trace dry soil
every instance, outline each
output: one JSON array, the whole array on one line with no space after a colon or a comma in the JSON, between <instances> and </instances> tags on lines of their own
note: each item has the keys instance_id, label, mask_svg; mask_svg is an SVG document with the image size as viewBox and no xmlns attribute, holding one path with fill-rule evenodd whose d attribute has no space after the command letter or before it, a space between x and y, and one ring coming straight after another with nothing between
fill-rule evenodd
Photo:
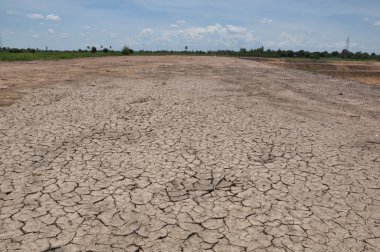
<instances>
[{"instance_id":1,"label":"dry soil","mask_svg":"<svg viewBox=\"0 0 380 252\"><path fill-rule=\"evenodd\" d=\"M0 107L0 251L257 251L380 251L380 88L325 76L241 59L212 57L116 57L112 58L78 59L53 62L0 63L0 100L4 106Z\"/></svg>"}]
</instances>

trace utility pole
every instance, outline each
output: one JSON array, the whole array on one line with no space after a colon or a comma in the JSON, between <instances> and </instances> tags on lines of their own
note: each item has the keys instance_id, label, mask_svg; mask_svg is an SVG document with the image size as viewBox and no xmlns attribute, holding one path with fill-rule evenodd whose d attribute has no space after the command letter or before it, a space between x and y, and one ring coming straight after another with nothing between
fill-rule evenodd
<instances>
[{"instance_id":1,"label":"utility pole","mask_svg":"<svg viewBox=\"0 0 380 252\"><path fill-rule=\"evenodd\" d=\"M344 48L348 51L349 51L350 39L349 35L346 40L346 48Z\"/></svg>"},{"instance_id":2,"label":"utility pole","mask_svg":"<svg viewBox=\"0 0 380 252\"><path fill-rule=\"evenodd\" d=\"M1 52L3 48L2 39L1 32L0 34L0 50Z\"/></svg>"}]
</instances>

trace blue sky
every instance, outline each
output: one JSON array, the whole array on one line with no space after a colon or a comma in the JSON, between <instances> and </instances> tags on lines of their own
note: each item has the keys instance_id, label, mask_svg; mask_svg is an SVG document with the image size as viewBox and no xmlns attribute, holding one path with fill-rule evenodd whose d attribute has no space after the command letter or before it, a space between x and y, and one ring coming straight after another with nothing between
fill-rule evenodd
<instances>
[{"instance_id":1,"label":"blue sky","mask_svg":"<svg viewBox=\"0 0 380 252\"><path fill-rule=\"evenodd\" d=\"M332 51L344 49L346 37L350 36L350 51L380 52L380 0L207 0L71 0L1 0L0 17L0 32L3 46L30 48L69 49L85 49L87 45L100 47L100 45L119 49L125 44L136 50L142 49L153 50L160 49L183 50L186 45L192 50L239 49L243 47L249 49L262 46L272 49L279 49Z\"/></svg>"}]
</instances>

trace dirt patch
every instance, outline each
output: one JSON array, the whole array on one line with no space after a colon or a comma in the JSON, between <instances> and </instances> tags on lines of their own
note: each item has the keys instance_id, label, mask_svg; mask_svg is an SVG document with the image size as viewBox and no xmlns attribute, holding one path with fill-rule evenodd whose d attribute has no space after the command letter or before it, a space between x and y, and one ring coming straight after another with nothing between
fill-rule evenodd
<instances>
[{"instance_id":1,"label":"dirt patch","mask_svg":"<svg viewBox=\"0 0 380 252\"><path fill-rule=\"evenodd\" d=\"M380 88L318 74L233 58L204 57L116 57L49 62L17 63L1 63L2 89L12 95L22 91L22 96L9 105L0 107L0 246L2 250L41 251L326 251L379 251L380 130Z\"/></svg>"},{"instance_id":2,"label":"dirt patch","mask_svg":"<svg viewBox=\"0 0 380 252\"><path fill-rule=\"evenodd\" d=\"M264 62L275 66L282 67L290 69L295 69L307 71L316 73L325 74L333 77L356 81L361 83L380 86L380 62L366 61L362 62L358 61L337 61L309 60L297 60L275 59L251 58L246 58L259 62Z\"/></svg>"}]
</instances>

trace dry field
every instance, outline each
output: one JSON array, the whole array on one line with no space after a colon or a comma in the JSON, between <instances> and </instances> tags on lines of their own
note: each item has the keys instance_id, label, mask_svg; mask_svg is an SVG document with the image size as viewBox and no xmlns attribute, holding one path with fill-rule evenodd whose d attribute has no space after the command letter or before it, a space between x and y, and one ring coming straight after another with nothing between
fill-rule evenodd
<instances>
[{"instance_id":1,"label":"dry field","mask_svg":"<svg viewBox=\"0 0 380 252\"><path fill-rule=\"evenodd\" d=\"M380 62L372 61L352 61L312 60L302 60L276 59L254 58L248 58L252 60L259 62L263 62L280 67L292 69L297 69L317 73L325 74L330 76L358 82L372 85L376 85L380 86Z\"/></svg>"},{"instance_id":2,"label":"dry field","mask_svg":"<svg viewBox=\"0 0 380 252\"><path fill-rule=\"evenodd\" d=\"M174 57L124 57L80 59L50 62L0 63L0 155L0 251L266 251L380 251L380 87L289 68L279 67L275 64L232 58L206 57Z\"/></svg>"}]
</instances>

